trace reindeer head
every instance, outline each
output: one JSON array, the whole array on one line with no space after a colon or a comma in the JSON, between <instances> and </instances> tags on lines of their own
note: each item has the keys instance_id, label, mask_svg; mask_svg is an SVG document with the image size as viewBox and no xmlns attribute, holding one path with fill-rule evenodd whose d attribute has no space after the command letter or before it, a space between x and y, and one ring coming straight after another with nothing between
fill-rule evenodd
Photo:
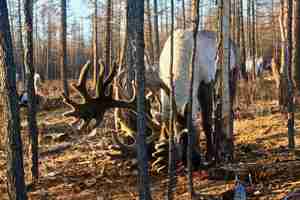
<instances>
[{"instance_id":1,"label":"reindeer head","mask_svg":"<svg viewBox=\"0 0 300 200\"><path fill-rule=\"evenodd\" d=\"M135 87L133 87L133 95L129 101L115 100L113 97L112 87L110 87L112 81L117 72L115 63L108 77L104 81L104 65L100 61L100 67L99 74L95 88L96 94L94 97L90 96L86 87L87 76L90 65L90 61L88 61L81 70L77 85L76 83L71 85L80 95L83 101L81 103L77 103L72 100L64 94L62 94L64 103L69 106L71 110L64 113L63 116L73 118L71 125L80 123L79 129L82 129L88 126L92 119L97 120L93 127L94 128L100 124L106 111L112 108L125 108L134 109L136 106L136 100Z\"/></svg>"}]
</instances>

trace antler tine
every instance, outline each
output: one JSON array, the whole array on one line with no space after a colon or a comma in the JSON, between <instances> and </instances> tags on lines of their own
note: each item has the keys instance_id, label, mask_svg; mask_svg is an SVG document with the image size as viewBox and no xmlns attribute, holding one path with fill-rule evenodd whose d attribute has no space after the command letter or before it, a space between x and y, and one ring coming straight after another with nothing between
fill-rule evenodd
<instances>
[{"instance_id":1,"label":"antler tine","mask_svg":"<svg viewBox=\"0 0 300 200\"><path fill-rule=\"evenodd\" d=\"M113 79L117 72L117 63L114 62L113 65L112 70L111 70L109 75L108 76L105 80L103 84L103 88L105 91L107 87L113 80Z\"/></svg>"},{"instance_id":2,"label":"antler tine","mask_svg":"<svg viewBox=\"0 0 300 200\"><path fill-rule=\"evenodd\" d=\"M104 90L102 89L104 89L103 85L104 73L104 69L105 69L103 61L100 58L98 62L100 66L99 75L99 77L98 77L95 90L96 90L96 98L100 97L101 95L101 91L102 93L103 94L104 94Z\"/></svg>"},{"instance_id":3,"label":"antler tine","mask_svg":"<svg viewBox=\"0 0 300 200\"><path fill-rule=\"evenodd\" d=\"M69 98L67 97L65 93L62 93L63 102L69 106L70 107L74 109L75 109L75 108L77 105L77 103L76 103Z\"/></svg>"},{"instance_id":4,"label":"antler tine","mask_svg":"<svg viewBox=\"0 0 300 200\"><path fill-rule=\"evenodd\" d=\"M88 94L86 86L87 76L88 70L90 66L90 60L88 60L86 64L83 67L80 72L80 77L79 75L78 83L76 84L72 84L73 87L80 93L81 97L85 100L89 100L90 98L89 94Z\"/></svg>"}]
</instances>

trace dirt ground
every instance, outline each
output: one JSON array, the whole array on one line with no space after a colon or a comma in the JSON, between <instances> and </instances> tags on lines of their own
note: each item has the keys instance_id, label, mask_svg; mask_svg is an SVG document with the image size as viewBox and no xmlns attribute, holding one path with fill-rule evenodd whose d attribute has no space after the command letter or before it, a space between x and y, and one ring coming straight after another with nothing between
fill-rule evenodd
<instances>
[{"instance_id":1,"label":"dirt ground","mask_svg":"<svg viewBox=\"0 0 300 200\"><path fill-rule=\"evenodd\" d=\"M111 143L110 132L113 126L112 121L112 112L107 113L100 128L90 133L79 132L72 129L61 115L66 109L63 105L47 111L39 111L38 116L38 124L40 132L40 178L38 184L28 187L29 199L66 200L82 200L137 199L137 170L129 166L136 160L111 160L106 154ZM285 115L277 111L276 101L270 100L263 100L258 99L255 104L251 106L241 105L241 118L235 121L234 135L235 139L235 166L257 166L257 172L253 171L254 187L252 194L248 199L265 199L276 200L282 199L289 192L300 188L300 138L299 134L300 126L300 109L296 108L295 123L297 148L293 151L289 151L287 147L287 119ZM209 180L204 176L194 175L194 188L197 193L217 197L233 187L233 181L217 180ZM24 116L26 111L22 109L22 128L23 146L25 157L25 167L26 183L30 185L31 179L30 175L29 144L26 120ZM151 190L153 199L163 199L166 191L167 182L166 177L151 173ZM5 150L4 141L0 140L0 200L8 199L6 192L5 162ZM187 199L188 195L186 186L187 180L184 175L178 175L175 199Z\"/></svg>"}]
</instances>

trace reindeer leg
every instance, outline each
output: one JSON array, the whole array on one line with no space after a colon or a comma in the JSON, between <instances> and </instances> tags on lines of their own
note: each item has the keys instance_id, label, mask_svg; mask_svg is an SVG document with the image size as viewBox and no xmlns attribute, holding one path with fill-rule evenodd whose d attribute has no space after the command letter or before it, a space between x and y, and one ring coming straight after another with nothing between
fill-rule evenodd
<instances>
[{"instance_id":1,"label":"reindeer leg","mask_svg":"<svg viewBox=\"0 0 300 200\"><path fill-rule=\"evenodd\" d=\"M208 161L212 160L214 153L213 139L212 130L212 84L210 83L207 84L203 82L201 82L198 89L198 100L200 104L201 108L202 120L202 124L206 138L206 143L207 149L206 158Z\"/></svg>"}]
</instances>

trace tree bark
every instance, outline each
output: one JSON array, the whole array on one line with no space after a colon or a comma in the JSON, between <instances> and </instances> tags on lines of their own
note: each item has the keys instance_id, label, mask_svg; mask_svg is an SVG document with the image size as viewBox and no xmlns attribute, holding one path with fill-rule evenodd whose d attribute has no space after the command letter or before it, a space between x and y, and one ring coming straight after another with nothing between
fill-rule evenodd
<instances>
[{"instance_id":1,"label":"tree bark","mask_svg":"<svg viewBox=\"0 0 300 200\"><path fill-rule=\"evenodd\" d=\"M25 70L27 86L28 98L28 118L29 130L31 138L32 163L32 169L31 167L32 175L35 182L38 178L38 130L36 118L37 102L34 85L34 76L35 72L33 64L33 41L32 32L33 28L32 24L33 10L33 0L24 0L24 10L25 20L26 34L25 41L26 39L25 52L25 59L24 57L25 65Z\"/></svg>"},{"instance_id":2,"label":"tree bark","mask_svg":"<svg viewBox=\"0 0 300 200\"><path fill-rule=\"evenodd\" d=\"M150 5L150 0L148 0L146 1L147 5L146 4L147 8L147 16L149 32L149 53L150 63L148 64L153 65L154 61L154 49L153 45L152 28L151 12Z\"/></svg>"},{"instance_id":3,"label":"tree bark","mask_svg":"<svg viewBox=\"0 0 300 200\"><path fill-rule=\"evenodd\" d=\"M93 85L95 88L97 80L98 72L98 66L97 68L98 62L98 19L97 21L98 15L98 1L96 0L94 0L94 9L93 26Z\"/></svg>"},{"instance_id":4,"label":"tree bark","mask_svg":"<svg viewBox=\"0 0 300 200\"><path fill-rule=\"evenodd\" d=\"M155 50L154 54L155 58L154 57L155 62L159 63L160 49L159 31L158 22L158 15L157 0L154 0L154 32L155 38L154 36L155 42L154 41L155 45Z\"/></svg>"},{"instance_id":5,"label":"tree bark","mask_svg":"<svg viewBox=\"0 0 300 200\"><path fill-rule=\"evenodd\" d=\"M106 69L105 72L105 76L107 76L110 70L111 62L111 0L107 0L106 18L106 30L105 47L105 65Z\"/></svg>"},{"instance_id":6,"label":"tree bark","mask_svg":"<svg viewBox=\"0 0 300 200\"><path fill-rule=\"evenodd\" d=\"M183 19L183 28L185 31L186 27L186 22L185 9L185 0L182 0L182 13L183 17L182 15Z\"/></svg>"},{"instance_id":7,"label":"tree bark","mask_svg":"<svg viewBox=\"0 0 300 200\"><path fill-rule=\"evenodd\" d=\"M19 42L19 52L20 58L19 56L20 62L20 64L19 69L21 73L21 77L23 81L23 88L26 88L25 78L24 61L24 48L23 41L22 30L21 7L21 0L18 0L18 26ZM17 87L18 89L18 84Z\"/></svg>"},{"instance_id":8,"label":"tree bark","mask_svg":"<svg viewBox=\"0 0 300 200\"><path fill-rule=\"evenodd\" d=\"M295 56L295 49L293 52L293 40L292 33L293 29L292 26L293 6L293 0L288 0L288 20L287 31L287 35L288 59L287 57L288 62L286 66L287 68L285 71L287 74L288 97L288 146L291 150L295 148L295 140L294 136L295 132L294 127L294 97L293 90L292 71L292 61L293 53Z\"/></svg>"},{"instance_id":9,"label":"tree bark","mask_svg":"<svg viewBox=\"0 0 300 200\"><path fill-rule=\"evenodd\" d=\"M189 77L190 83L189 92L188 113L187 123L188 127L189 134L188 135L188 148L187 152L188 174L188 187L191 199L193 199L194 191L193 187L192 166L192 151L193 143L196 141L192 141L193 135L195 134L193 130L192 113L193 107L192 109L193 102L194 72L195 65L195 61L197 49L197 38L199 23L199 4L200 0L193 0L192 3L192 8L193 36L194 39L192 55L192 61L190 65L189 66Z\"/></svg>"},{"instance_id":10,"label":"tree bark","mask_svg":"<svg viewBox=\"0 0 300 200\"><path fill-rule=\"evenodd\" d=\"M240 37L241 43L241 68L242 74L245 79L246 76L246 64L245 66L246 58L246 48L244 25L243 7L243 0L240 0L240 17L241 33L241 39Z\"/></svg>"},{"instance_id":11,"label":"tree bark","mask_svg":"<svg viewBox=\"0 0 300 200\"><path fill-rule=\"evenodd\" d=\"M293 34L294 32L293 39L294 43L293 54L293 76L296 86L297 90L300 91L300 1L296 0L294 0L295 9L294 10L295 14L294 23L294 29Z\"/></svg>"},{"instance_id":12,"label":"tree bark","mask_svg":"<svg viewBox=\"0 0 300 200\"><path fill-rule=\"evenodd\" d=\"M133 66L137 68L137 88L138 92L137 101L137 151L138 160L139 176L139 199L144 200L150 200L151 196L149 183L148 164L148 159L145 138L146 140L145 104L145 77L144 54L144 1L128 0L127 26L128 32L128 44L130 52L126 51L131 55L127 55L132 58L130 60L131 62L127 65L133 64Z\"/></svg>"},{"instance_id":13,"label":"tree bark","mask_svg":"<svg viewBox=\"0 0 300 200\"><path fill-rule=\"evenodd\" d=\"M65 94L68 98L69 94L67 79L67 58L66 60L67 52L67 46L66 37L67 21L66 17L67 19L66 11L67 13L66 4L66 0L61 0L61 31L60 35L61 45L61 53L60 57L61 73L61 79L62 81L64 94Z\"/></svg>"},{"instance_id":14,"label":"tree bark","mask_svg":"<svg viewBox=\"0 0 300 200\"><path fill-rule=\"evenodd\" d=\"M232 106L230 95L229 85L230 55L230 46L229 42L230 34L230 0L224 1L220 1L221 16L220 20L221 20L220 32L221 31L219 40L221 47L219 50L219 54L220 74L220 84L218 89L219 93L218 95L221 99L221 101L217 107L217 110L222 113L218 114L220 126L217 130L218 137L217 152L218 152L217 157L218 160L227 162L233 160L233 136L232 129L233 125L232 114Z\"/></svg>"},{"instance_id":15,"label":"tree bark","mask_svg":"<svg viewBox=\"0 0 300 200\"><path fill-rule=\"evenodd\" d=\"M6 146L7 150L7 189L10 200L26 200L27 196L25 186L24 176L23 157L23 152L22 148L20 120L18 100L16 89L16 68L13 59L12 43L9 22L8 18L7 1L5 0L0 0L0 71L0 76L1 82L0 87L2 95L2 106L3 104L2 117L5 125L3 129L7 144Z\"/></svg>"},{"instance_id":16,"label":"tree bark","mask_svg":"<svg viewBox=\"0 0 300 200\"><path fill-rule=\"evenodd\" d=\"M169 149L168 156L169 154L168 169L168 187L167 198L168 200L172 200L174 198L173 193L173 192L176 187L177 178L176 175L176 168L175 147L174 136L175 130L175 118L177 109L175 106L175 92L174 77L173 73L174 73L173 65L174 53L174 35L173 37L174 31L174 0L171 0L171 22L170 39L171 43L170 54L170 67L169 71L170 81L170 100L169 98L170 105L170 109L169 128L170 132L169 137Z\"/></svg>"}]
</instances>

